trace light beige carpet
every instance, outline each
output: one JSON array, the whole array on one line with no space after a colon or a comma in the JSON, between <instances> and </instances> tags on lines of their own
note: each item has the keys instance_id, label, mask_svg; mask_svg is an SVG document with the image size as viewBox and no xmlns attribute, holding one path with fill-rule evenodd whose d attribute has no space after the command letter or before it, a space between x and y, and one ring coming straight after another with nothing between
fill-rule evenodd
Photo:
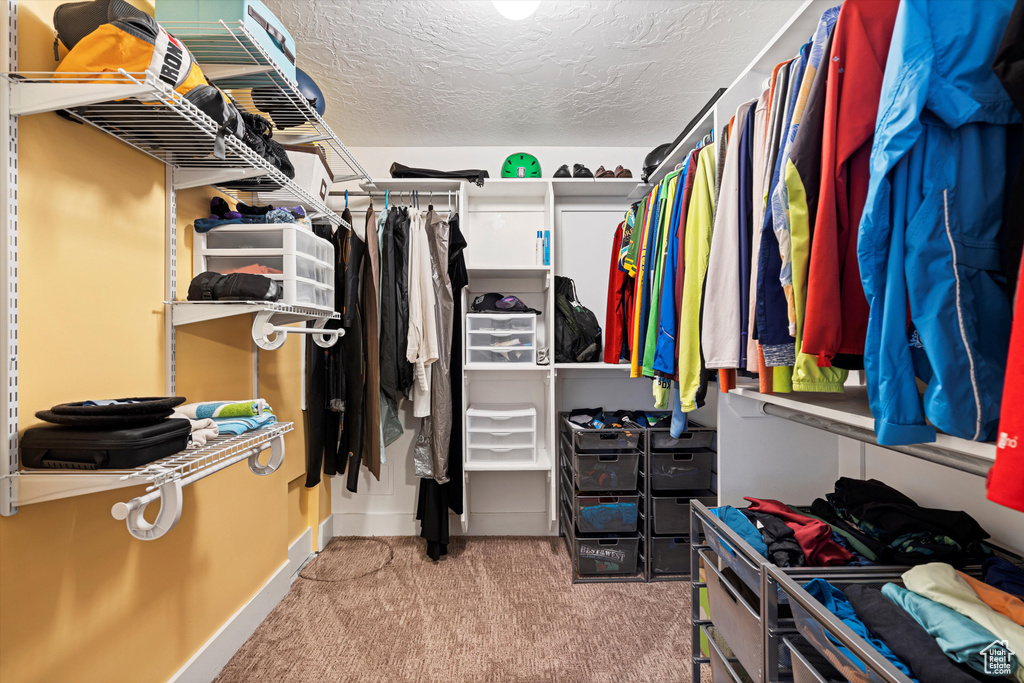
<instances>
[{"instance_id":1,"label":"light beige carpet","mask_svg":"<svg viewBox=\"0 0 1024 683\"><path fill-rule=\"evenodd\" d=\"M449 557L436 564L426 558L421 538L337 538L303 570L286 597L225 667L217 683L250 683L256 681L500 683L674 682L690 680L690 585L685 582L642 584L570 584L570 559L561 538L501 537L454 537Z\"/></svg>"}]
</instances>

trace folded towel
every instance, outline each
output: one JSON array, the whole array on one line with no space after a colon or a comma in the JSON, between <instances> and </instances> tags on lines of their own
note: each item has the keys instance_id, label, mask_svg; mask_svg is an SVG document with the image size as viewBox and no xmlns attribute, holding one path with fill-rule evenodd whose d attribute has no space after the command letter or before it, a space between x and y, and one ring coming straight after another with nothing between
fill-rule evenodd
<instances>
[{"instance_id":1,"label":"folded towel","mask_svg":"<svg viewBox=\"0 0 1024 683\"><path fill-rule=\"evenodd\" d=\"M213 418L221 434L227 434L238 435L253 430L268 426L276 422L276 418L274 414L268 412L258 416L248 417L220 418Z\"/></svg>"},{"instance_id":2,"label":"folded towel","mask_svg":"<svg viewBox=\"0 0 1024 683\"><path fill-rule=\"evenodd\" d=\"M170 419L185 419L189 421L191 426L189 449L197 449L205 446L209 440L219 435L219 429L217 423L212 419L208 418L196 419L192 419L182 413L176 412L170 416Z\"/></svg>"},{"instance_id":3,"label":"folded towel","mask_svg":"<svg viewBox=\"0 0 1024 683\"><path fill-rule=\"evenodd\" d=\"M258 416L264 413L272 412L271 408L263 398L243 401L220 401L193 403L178 407L175 411L191 419L214 418L245 417Z\"/></svg>"}]
</instances>

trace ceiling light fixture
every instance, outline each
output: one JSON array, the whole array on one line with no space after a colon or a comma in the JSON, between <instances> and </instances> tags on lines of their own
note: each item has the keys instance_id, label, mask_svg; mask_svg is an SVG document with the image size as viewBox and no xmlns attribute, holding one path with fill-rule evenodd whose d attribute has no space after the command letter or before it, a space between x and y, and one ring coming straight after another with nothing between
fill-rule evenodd
<instances>
[{"instance_id":1,"label":"ceiling light fixture","mask_svg":"<svg viewBox=\"0 0 1024 683\"><path fill-rule=\"evenodd\" d=\"M540 0L493 0L493 4L500 14L509 20L518 21L526 19L536 11L540 4Z\"/></svg>"}]
</instances>

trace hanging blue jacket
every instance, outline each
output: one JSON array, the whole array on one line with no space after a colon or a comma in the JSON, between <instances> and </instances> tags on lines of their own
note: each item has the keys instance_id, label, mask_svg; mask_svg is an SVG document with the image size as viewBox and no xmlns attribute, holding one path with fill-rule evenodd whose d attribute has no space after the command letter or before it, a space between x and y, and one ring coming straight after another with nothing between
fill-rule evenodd
<instances>
[{"instance_id":1,"label":"hanging blue jacket","mask_svg":"<svg viewBox=\"0 0 1024 683\"><path fill-rule=\"evenodd\" d=\"M680 212L683 207L684 186L690 163L690 155L687 155L679 175L679 183L671 211L671 217L667 228L670 232L665 261L660 304L660 313L656 351L653 367L655 371L671 376L676 374L676 344L677 324L675 312L675 280L678 267L678 252L679 244L677 228L681 219Z\"/></svg>"},{"instance_id":2,"label":"hanging blue jacket","mask_svg":"<svg viewBox=\"0 0 1024 683\"><path fill-rule=\"evenodd\" d=\"M956 3L901 0L883 81L872 152L868 195L858 234L858 255L862 281L870 310L865 352L868 394L880 445L898 445L933 441L936 433L925 417L942 431L965 439L990 440L996 436L1011 319L1009 300L1001 278L998 242L1006 177L1007 125L1021 120L991 67L1014 0L972 0ZM927 383L922 405L914 377Z\"/></svg>"}]
</instances>

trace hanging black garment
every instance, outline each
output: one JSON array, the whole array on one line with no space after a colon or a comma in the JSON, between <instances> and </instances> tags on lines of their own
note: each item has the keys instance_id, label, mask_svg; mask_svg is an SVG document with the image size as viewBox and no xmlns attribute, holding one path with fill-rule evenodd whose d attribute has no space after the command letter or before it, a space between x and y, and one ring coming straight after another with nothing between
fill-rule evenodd
<instances>
[{"instance_id":1,"label":"hanging black garment","mask_svg":"<svg viewBox=\"0 0 1024 683\"><path fill-rule=\"evenodd\" d=\"M312 337L307 335L305 341L306 365L306 399L305 424L306 456L306 487L315 487L321 482L321 470L329 475L336 474L338 467L338 442L343 418L345 391L345 379L344 360L340 341L326 350L312 342ZM330 225L314 225L312 229L317 236L326 239L335 245L335 277L336 289L335 310L341 312L342 303L337 295L337 283L344 278L345 265L340 256L339 244L344 235L332 234ZM336 329L340 324L333 321L326 326Z\"/></svg>"},{"instance_id":2,"label":"hanging black garment","mask_svg":"<svg viewBox=\"0 0 1024 683\"><path fill-rule=\"evenodd\" d=\"M421 523L421 535L427 542L427 555L435 560L446 554L450 535L448 511L458 514L463 514L463 414L462 410L463 392L462 335L455 333L452 338L450 382L452 414L448 464L449 482L440 485L433 479L421 479L416 517ZM468 272L466 267L464 253L467 243L459 228L459 217L454 213L449 219L449 246L448 275L452 286L454 301L453 320L460 321L463 316L461 292L468 284Z\"/></svg>"},{"instance_id":3,"label":"hanging black garment","mask_svg":"<svg viewBox=\"0 0 1024 683\"><path fill-rule=\"evenodd\" d=\"M353 230L339 228L338 232L343 234L341 257L345 267L340 289L336 288L336 298L341 297L341 323L346 332L337 345L342 347L344 357L345 403L343 428L337 453L341 471L345 471L347 460L347 489L356 492L360 463L363 458L365 433L364 426L364 389L366 378L366 356L364 346L364 314L360 291L360 285L366 246Z\"/></svg>"},{"instance_id":4,"label":"hanging black garment","mask_svg":"<svg viewBox=\"0 0 1024 683\"><path fill-rule=\"evenodd\" d=\"M409 236L410 222L407 210L392 206L383 229L381 244L381 291L380 376L381 390L392 406L397 407L400 394L407 394L413 380L413 369L407 359L409 306L408 301Z\"/></svg>"}]
</instances>

